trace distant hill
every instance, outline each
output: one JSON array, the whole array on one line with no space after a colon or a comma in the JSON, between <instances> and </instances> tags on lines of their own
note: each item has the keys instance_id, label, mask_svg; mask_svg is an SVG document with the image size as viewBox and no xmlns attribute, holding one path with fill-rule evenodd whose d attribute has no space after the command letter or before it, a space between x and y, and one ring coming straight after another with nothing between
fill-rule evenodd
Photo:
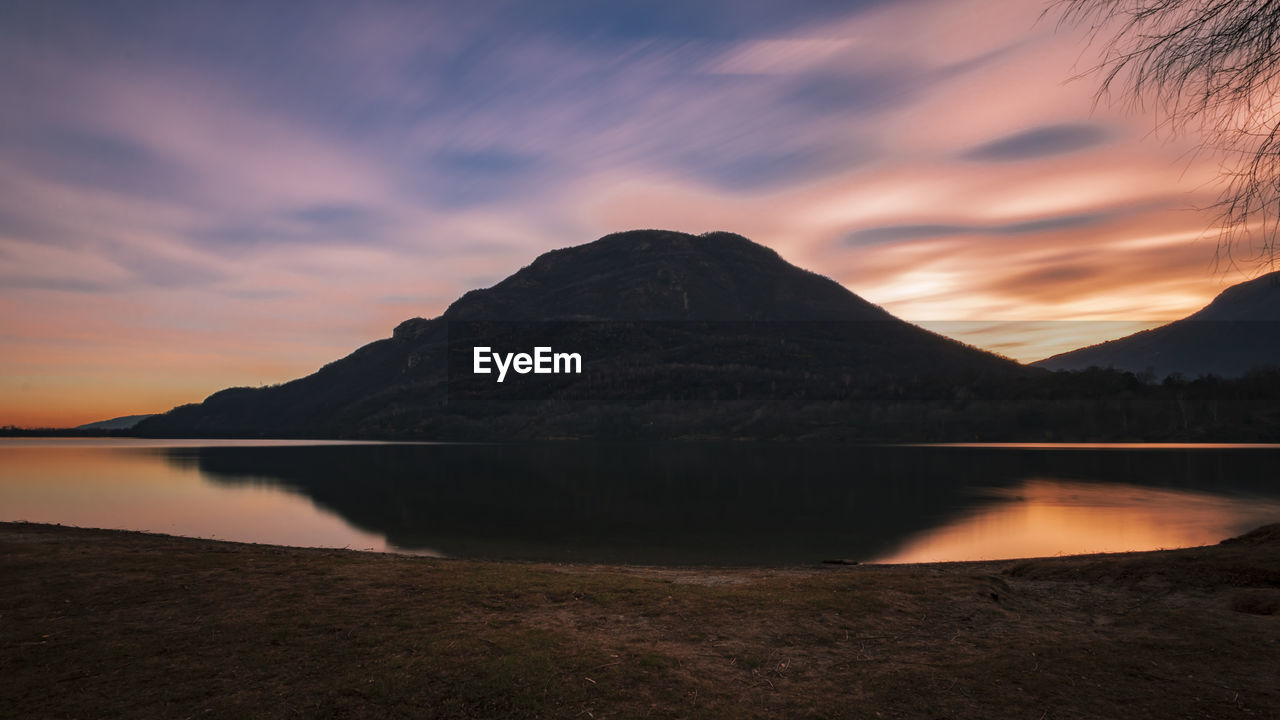
<instances>
[{"instance_id":1,"label":"distant hill","mask_svg":"<svg viewBox=\"0 0 1280 720\"><path fill-rule=\"evenodd\" d=\"M484 439L579 437L793 437L825 432L824 428L858 426L875 431L883 421L865 407L890 414L895 396L950 395L956 386L976 380L1021 377L1030 371L1016 363L924 330L896 318L828 278L790 265L773 251L732 233L698 235L645 229L615 234L584 245L549 252L491 288L467 292L437 318L405 320L388 339L376 341L302 379L267 388L232 388L138 424L139 434L171 436L378 437L383 438ZM471 374L474 346L529 351L537 344L583 356L582 374L512 376L499 385L493 376Z\"/></svg>"},{"instance_id":2,"label":"distant hill","mask_svg":"<svg viewBox=\"0 0 1280 720\"><path fill-rule=\"evenodd\" d=\"M141 414L118 417L107 420L99 421L78 426L73 429L77 430L125 430L133 428L140 422L149 418L153 417L153 414Z\"/></svg>"},{"instance_id":3,"label":"distant hill","mask_svg":"<svg viewBox=\"0 0 1280 720\"><path fill-rule=\"evenodd\" d=\"M1225 290L1203 309L1181 320L1119 339L1061 354L1039 361L1033 365L1053 370L1084 369L1089 367L1112 368L1141 374L1150 371L1157 379L1176 373L1188 377L1211 375L1227 378L1240 376L1255 368L1280 366L1280 272L1274 272Z\"/></svg>"}]
</instances>

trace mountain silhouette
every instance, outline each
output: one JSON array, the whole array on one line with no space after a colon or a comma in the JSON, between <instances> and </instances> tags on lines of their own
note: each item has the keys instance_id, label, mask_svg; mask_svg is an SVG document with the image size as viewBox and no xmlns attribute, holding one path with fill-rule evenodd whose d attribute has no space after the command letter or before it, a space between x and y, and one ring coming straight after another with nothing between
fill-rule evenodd
<instances>
[{"instance_id":1,"label":"mountain silhouette","mask_svg":"<svg viewBox=\"0 0 1280 720\"><path fill-rule=\"evenodd\" d=\"M153 416L152 414L139 414L135 415L123 416L109 419L80 425L74 428L76 430L127 430L133 428L140 422Z\"/></svg>"},{"instance_id":2,"label":"mountain silhouette","mask_svg":"<svg viewBox=\"0 0 1280 720\"><path fill-rule=\"evenodd\" d=\"M1163 326L1111 341L1061 354L1039 361L1033 365L1053 370L1078 370L1090 367L1111 368L1160 378L1173 374L1191 377L1214 375L1225 378L1238 377L1252 370L1280 365L1280 275L1279 271L1228 288L1201 310L1185 318Z\"/></svg>"},{"instance_id":3,"label":"mountain silhouette","mask_svg":"<svg viewBox=\"0 0 1280 720\"><path fill-rule=\"evenodd\" d=\"M733 233L717 232L696 236L676 232L647 230L614 234L585 245L546 252L529 265L491 288L467 292L443 313L446 320L500 320L777 321L894 321L889 313L857 296L829 278L796 267L784 261L776 252Z\"/></svg>"},{"instance_id":4,"label":"mountain silhouette","mask_svg":"<svg viewBox=\"0 0 1280 720\"><path fill-rule=\"evenodd\" d=\"M551 251L491 288L466 292L438 318L405 320L388 339L373 342L303 378L273 387L228 389L140 423L135 430L142 435L491 439L578 437L795 437L838 425L876 422L857 408L869 402L881 408L895 393L946 392L956 382L1023 376L1030 371L1013 362L908 324L826 277L792 266L771 250L735 234L716 232L698 236L670 231L642 230L614 234L584 245ZM511 353L544 346L581 355L581 374L513 375L498 384L494 375L472 374L473 349L480 346Z\"/></svg>"}]
</instances>

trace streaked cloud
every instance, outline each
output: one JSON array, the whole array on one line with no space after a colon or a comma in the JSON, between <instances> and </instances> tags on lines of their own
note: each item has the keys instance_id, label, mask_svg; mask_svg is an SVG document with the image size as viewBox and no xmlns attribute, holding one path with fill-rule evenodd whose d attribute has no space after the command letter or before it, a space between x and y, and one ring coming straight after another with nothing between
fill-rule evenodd
<instances>
[{"instance_id":1,"label":"streaked cloud","mask_svg":"<svg viewBox=\"0 0 1280 720\"><path fill-rule=\"evenodd\" d=\"M1142 210L1146 204L1137 207L1101 208L1097 210L1048 216L1001 223L974 224L957 224L935 223L894 225L867 228L854 231L846 237L846 242L853 245L868 245L925 239L982 235L1011 236L1025 236L1071 229L1080 229L1107 223Z\"/></svg>"},{"instance_id":2,"label":"streaked cloud","mask_svg":"<svg viewBox=\"0 0 1280 720\"><path fill-rule=\"evenodd\" d=\"M842 37L827 38L826 37L767 39L742 43L735 46L724 56L709 64L708 70L713 73L757 75L782 75L802 73L834 65L856 43L853 38Z\"/></svg>"},{"instance_id":3,"label":"streaked cloud","mask_svg":"<svg viewBox=\"0 0 1280 720\"><path fill-rule=\"evenodd\" d=\"M95 294L113 291L110 286L90 280L72 277L60 277L25 275L0 275L0 289L7 290L42 290L62 292Z\"/></svg>"},{"instance_id":4,"label":"streaked cloud","mask_svg":"<svg viewBox=\"0 0 1280 720\"><path fill-rule=\"evenodd\" d=\"M1109 139L1110 133L1104 128L1097 125L1072 123L1042 126L1025 130L988 142L964 152L961 156L967 160L985 162L1007 162L1031 160L1061 154L1081 151L1099 146Z\"/></svg>"},{"instance_id":5,"label":"streaked cloud","mask_svg":"<svg viewBox=\"0 0 1280 720\"><path fill-rule=\"evenodd\" d=\"M980 324L971 341L1026 360L1041 357L1052 333L1014 332L1008 321L1138 323L1185 316L1233 280L1208 271L1213 245L1209 216L1189 209L1211 203L1215 158L1188 155L1189 141L1147 142L1151 118L1093 108L1090 82L1062 83L1089 61L1082 39L1039 19L1040 7L1012 0L599 2L476 4L414 3L32 2L13 0L0 11L0 286L0 424L62 417L69 425L196 400L223 386L278 382L300 375L381 336L409 315L434 316L466 289L493 284L542 252L632 227L739 231L910 320Z\"/></svg>"}]
</instances>

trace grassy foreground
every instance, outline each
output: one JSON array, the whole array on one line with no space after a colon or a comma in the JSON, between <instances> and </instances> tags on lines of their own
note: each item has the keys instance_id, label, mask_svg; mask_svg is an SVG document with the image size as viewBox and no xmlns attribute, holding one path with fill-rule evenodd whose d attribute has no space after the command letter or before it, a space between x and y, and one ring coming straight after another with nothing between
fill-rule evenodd
<instances>
[{"instance_id":1,"label":"grassy foreground","mask_svg":"<svg viewBox=\"0 0 1280 720\"><path fill-rule=\"evenodd\" d=\"M342 551L297 549L41 525L0 523L0 717L282 718L371 717L506 718L743 717L904 718L1278 718L1280 706L1280 525L1272 525L1221 545L1187 550L1006 562L749 570L596 567L448 561Z\"/></svg>"}]
</instances>

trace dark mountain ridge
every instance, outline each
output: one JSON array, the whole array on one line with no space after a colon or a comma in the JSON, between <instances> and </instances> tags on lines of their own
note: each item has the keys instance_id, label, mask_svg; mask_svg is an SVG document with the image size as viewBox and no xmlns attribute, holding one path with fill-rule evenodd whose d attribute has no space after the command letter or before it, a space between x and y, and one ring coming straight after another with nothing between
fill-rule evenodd
<instances>
[{"instance_id":1,"label":"dark mountain ridge","mask_svg":"<svg viewBox=\"0 0 1280 720\"><path fill-rule=\"evenodd\" d=\"M153 416L152 414L139 414L135 415L122 416L100 421L88 423L78 426L72 429L79 430L127 430L132 428L140 422Z\"/></svg>"},{"instance_id":2,"label":"dark mountain ridge","mask_svg":"<svg viewBox=\"0 0 1280 720\"><path fill-rule=\"evenodd\" d=\"M675 232L650 230L616 233L585 245L549 251L526 267L491 288L467 292L444 312L445 320L500 320L777 321L895 321L888 312L858 297L833 280L786 263L776 252L733 233L717 232L696 236Z\"/></svg>"},{"instance_id":3,"label":"dark mountain ridge","mask_svg":"<svg viewBox=\"0 0 1280 720\"><path fill-rule=\"evenodd\" d=\"M1201 310L1173 323L1114 340L1061 354L1036 362L1035 366L1053 370L1078 370L1090 367L1111 368L1159 378L1174 374L1190 377L1209 375L1227 378L1240 376L1258 368L1280 366L1280 274L1280 270L1228 288Z\"/></svg>"},{"instance_id":4,"label":"dark mountain ridge","mask_svg":"<svg viewBox=\"0 0 1280 720\"><path fill-rule=\"evenodd\" d=\"M588 244L547 253L493 287L468 292L437 318L405 320L387 339L375 341L303 378L272 387L227 389L138 424L135 434L164 437L275 437L496 441L583 438L616 440L701 439L849 440L883 442L1027 441L1173 441L1280 442L1280 371L1254 373L1237 380L1171 380L1146 384L1133 372L1094 369L1056 373L1015 363L905 323L827 278L788 264L772 251L728 232L703 235L647 230L617 233ZM581 374L514 374L505 381L472 372L473 348L528 352L538 345L582 355ZM1255 307L1256 284L1223 296ZM1223 311L1220 303L1205 310L1210 318ZM1240 323L1211 321L1197 324L1227 327Z\"/></svg>"},{"instance_id":5,"label":"dark mountain ridge","mask_svg":"<svg viewBox=\"0 0 1280 720\"><path fill-rule=\"evenodd\" d=\"M584 245L551 251L491 288L467 292L436 319L410 318L395 328L391 338L373 342L303 378L274 387L228 389L139 424L139 434L173 436L385 437L435 439L496 439L558 437L794 436L837 423L856 409L859 398L927 379L943 386L959 378L1005 378L1026 374L1020 365L903 322L826 277L792 266L771 250L735 234L719 232L697 236L657 229L617 233ZM530 378L498 385L489 377L471 375L463 362L475 344L532 349L532 343L581 352L585 367L581 375ZM844 409L816 410L841 401Z\"/></svg>"}]
</instances>

